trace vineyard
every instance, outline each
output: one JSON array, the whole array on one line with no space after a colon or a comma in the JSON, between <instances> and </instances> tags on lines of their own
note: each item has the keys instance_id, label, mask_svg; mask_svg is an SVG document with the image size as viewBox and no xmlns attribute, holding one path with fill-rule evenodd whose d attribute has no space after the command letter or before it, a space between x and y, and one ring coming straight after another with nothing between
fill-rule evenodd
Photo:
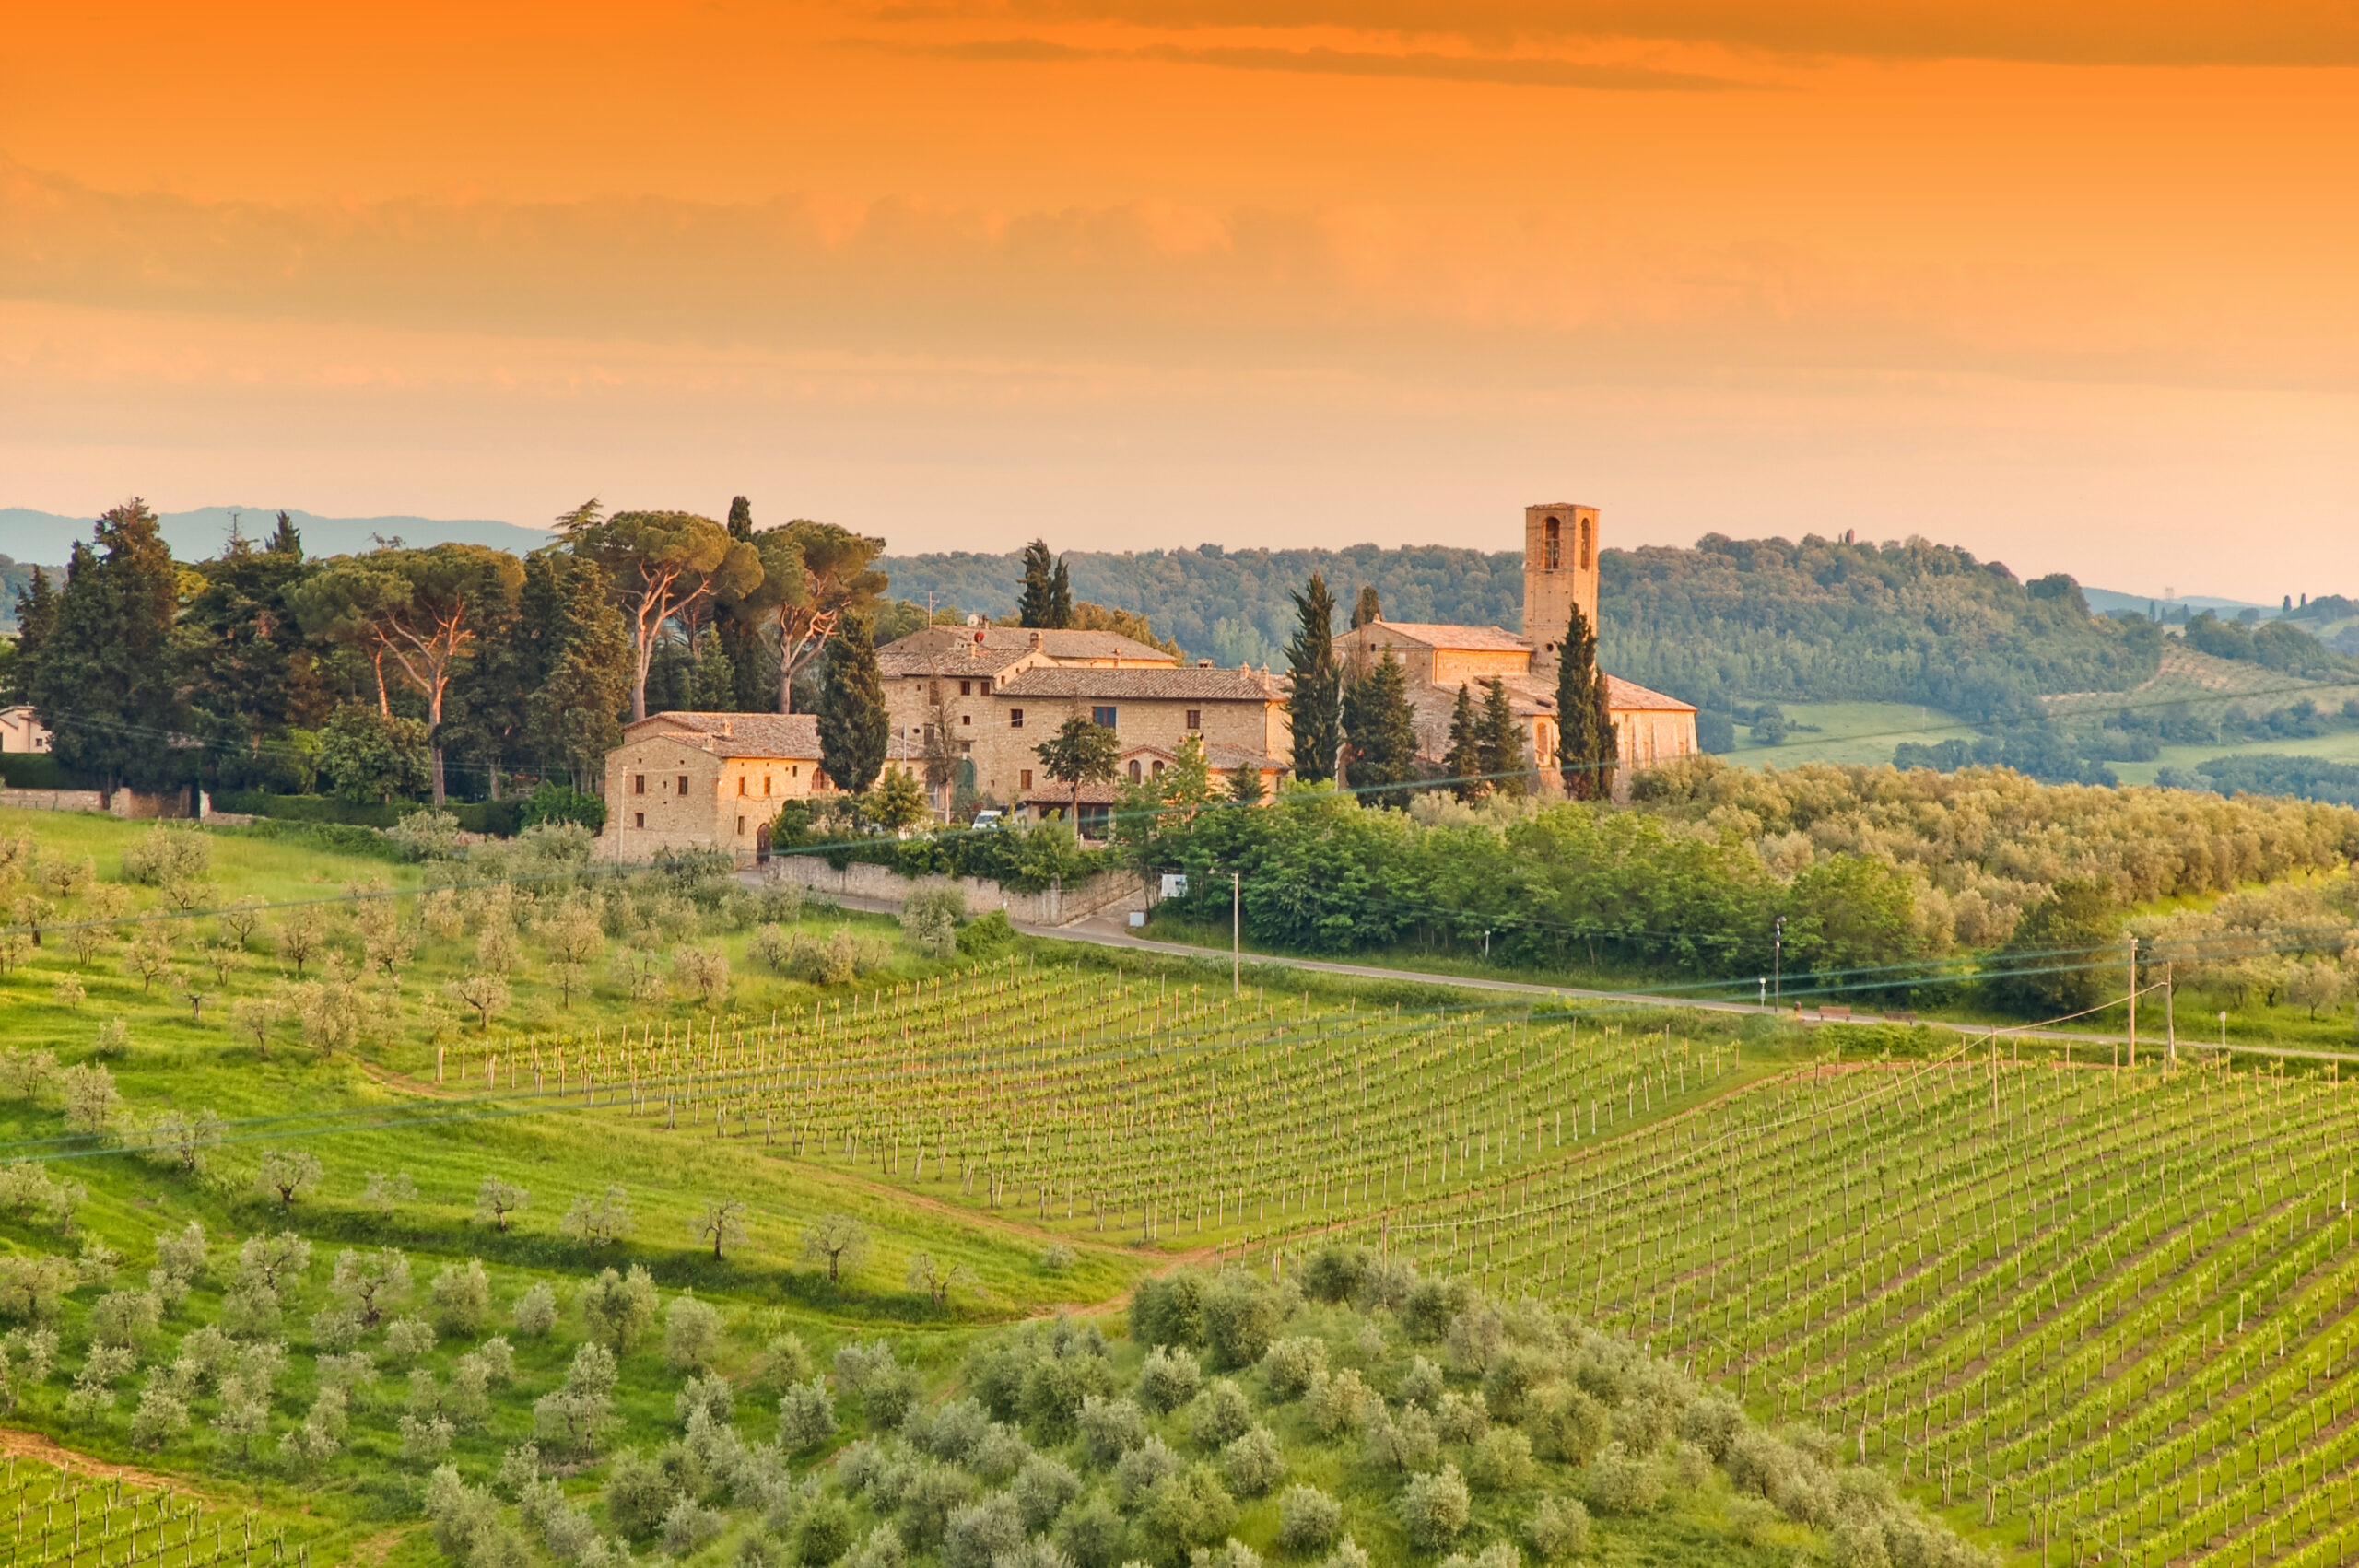
<instances>
[{"instance_id":1,"label":"vineyard","mask_svg":"<svg viewBox=\"0 0 2359 1568\"><path fill-rule=\"evenodd\" d=\"M1778 1414L1806 1414L2035 1547L2131 1562L2341 1562L2358 1547L2359 1326L2348 1314L2359 1270L2346 1153L2359 1108L2351 1088L2328 1080L1972 1059L1963 1052L1937 1061L1786 1073L1677 1120L1464 1193L1418 1201L1354 1233L1437 1269L1545 1295L1676 1353Z\"/></svg>"},{"instance_id":2,"label":"vineyard","mask_svg":"<svg viewBox=\"0 0 2359 1568\"><path fill-rule=\"evenodd\" d=\"M74 1564L87 1551L100 1568L147 1563L158 1568L310 1568L309 1543L290 1539L287 1528L252 1512L209 1506L204 1498L170 1485L147 1486L127 1483L123 1476L76 1471L68 1464L26 1463L12 1456L0 1480L0 1509L10 1525L9 1563L26 1568Z\"/></svg>"},{"instance_id":3,"label":"vineyard","mask_svg":"<svg viewBox=\"0 0 2359 1568\"><path fill-rule=\"evenodd\" d=\"M1019 1210L1035 1222L1167 1241L1238 1243L1449 1193L1461 1194L1723 1090L1743 1068L1734 1038L1696 1039L1701 1015L1684 1018L1687 1034L1513 1005L1411 1008L1250 992L1016 959L761 1023L680 1018L580 1034L488 1041L431 1059L446 1086L594 1109L734 1140L980 1207Z\"/></svg>"}]
</instances>

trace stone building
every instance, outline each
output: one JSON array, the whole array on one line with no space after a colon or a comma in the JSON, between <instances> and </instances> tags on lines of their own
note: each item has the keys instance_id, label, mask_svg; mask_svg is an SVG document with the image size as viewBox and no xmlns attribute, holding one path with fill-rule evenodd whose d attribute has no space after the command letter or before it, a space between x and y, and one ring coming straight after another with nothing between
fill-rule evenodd
<instances>
[{"instance_id":1,"label":"stone building","mask_svg":"<svg viewBox=\"0 0 2359 1568\"><path fill-rule=\"evenodd\" d=\"M1072 717L1086 717L1114 731L1123 748L1122 777L1144 777L1168 765L1188 736L1199 738L1216 769L1251 767L1273 792L1291 746L1282 685L1265 671L1216 668L1207 660L1187 666L1165 651L1112 633L986 626L930 627L877 650L894 735L886 766L904 768L922 782L932 737L945 735L971 771L976 792L1036 815L1073 804L1072 792L1050 780L1034 750ZM1115 791L1103 786L1083 790L1083 826L1101 814ZM936 789L935 804L946 808L946 790Z\"/></svg>"},{"instance_id":2,"label":"stone building","mask_svg":"<svg viewBox=\"0 0 2359 1568\"><path fill-rule=\"evenodd\" d=\"M768 852L770 822L784 801L825 792L831 789L820 768L816 719L812 715L665 711L626 725L623 743L607 755L604 783L607 819L597 847L602 859L642 861L660 849L714 848L746 857Z\"/></svg>"},{"instance_id":3,"label":"stone building","mask_svg":"<svg viewBox=\"0 0 2359 1568\"><path fill-rule=\"evenodd\" d=\"M1600 519L1595 508L1559 503L1525 509L1525 633L1520 636L1503 628L1376 620L1340 636L1337 649L1348 673L1364 669L1390 651L1403 666L1422 755L1437 766L1447 755L1451 715L1461 685L1480 706L1491 678L1500 679L1523 731L1527 755L1540 763L1553 762L1558 737L1555 689L1571 607L1578 605L1593 629L1597 623ZM1623 769L1638 769L1697 751L1694 706L1608 673L1608 704ZM1556 782L1552 766L1543 774Z\"/></svg>"}]
</instances>

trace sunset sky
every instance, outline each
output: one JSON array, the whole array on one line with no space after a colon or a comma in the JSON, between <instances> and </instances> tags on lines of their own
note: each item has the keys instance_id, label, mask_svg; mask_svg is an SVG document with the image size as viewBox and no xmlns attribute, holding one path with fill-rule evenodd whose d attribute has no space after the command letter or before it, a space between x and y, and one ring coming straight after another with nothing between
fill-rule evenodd
<instances>
[{"instance_id":1,"label":"sunset sky","mask_svg":"<svg viewBox=\"0 0 2359 1568\"><path fill-rule=\"evenodd\" d=\"M88 514L135 491L166 510L217 504L544 521L583 498L719 512L742 491L763 521L813 515L888 536L894 549L1007 548L1039 532L1062 547L1438 542L1511 548L1528 500L1597 503L1613 544L1807 532L1927 536L2136 593L2359 592L2359 9L2346 3L1617 0L1005 0L1000 4L453 5L23 6L0 41L0 503Z\"/></svg>"}]
</instances>

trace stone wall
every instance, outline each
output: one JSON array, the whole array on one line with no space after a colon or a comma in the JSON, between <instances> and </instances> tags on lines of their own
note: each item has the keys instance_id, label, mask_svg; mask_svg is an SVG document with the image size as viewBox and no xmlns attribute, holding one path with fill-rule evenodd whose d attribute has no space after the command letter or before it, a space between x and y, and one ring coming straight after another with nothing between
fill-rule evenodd
<instances>
[{"instance_id":1,"label":"stone wall","mask_svg":"<svg viewBox=\"0 0 2359 1568\"><path fill-rule=\"evenodd\" d=\"M854 861L839 871L816 855L790 855L772 859L766 871L819 894L886 902L897 906L921 888L956 886L966 892L969 914L978 915L1003 908L1014 923L1061 926L1100 914L1123 914L1149 907L1148 887L1135 872L1105 872L1075 886L1033 893L1012 890L988 879L933 876L908 879L881 865Z\"/></svg>"},{"instance_id":2,"label":"stone wall","mask_svg":"<svg viewBox=\"0 0 2359 1568\"><path fill-rule=\"evenodd\" d=\"M0 788L0 805L10 809L41 811L74 811L102 813L107 809L104 796L95 790L28 789Z\"/></svg>"}]
</instances>

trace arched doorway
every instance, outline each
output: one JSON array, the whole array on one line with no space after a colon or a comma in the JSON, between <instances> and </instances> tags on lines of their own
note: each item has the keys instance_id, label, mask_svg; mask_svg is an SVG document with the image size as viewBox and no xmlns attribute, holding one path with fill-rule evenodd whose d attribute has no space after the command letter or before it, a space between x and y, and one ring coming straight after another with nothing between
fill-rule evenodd
<instances>
[{"instance_id":1,"label":"arched doorway","mask_svg":"<svg viewBox=\"0 0 2359 1568\"><path fill-rule=\"evenodd\" d=\"M771 845L771 824L765 822L757 826L756 833L756 860L757 865L766 863L770 860Z\"/></svg>"}]
</instances>

